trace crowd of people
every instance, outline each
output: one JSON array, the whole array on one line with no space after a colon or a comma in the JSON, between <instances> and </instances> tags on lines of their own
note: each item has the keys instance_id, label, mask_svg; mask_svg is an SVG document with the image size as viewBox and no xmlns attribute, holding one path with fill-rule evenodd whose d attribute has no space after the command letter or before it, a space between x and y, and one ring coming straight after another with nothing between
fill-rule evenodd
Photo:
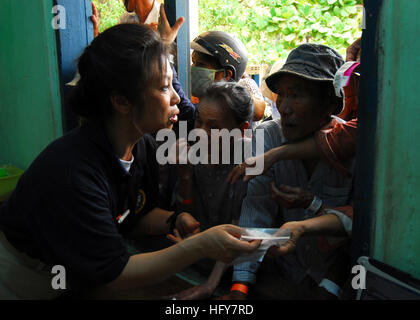
<instances>
[{"instance_id":1,"label":"crowd of people","mask_svg":"<svg viewBox=\"0 0 420 320\"><path fill-rule=\"evenodd\" d=\"M125 0L127 12L118 24L99 34L94 14L95 38L78 60L78 76L65 104L80 117L80 125L46 147L22 176L14 192L0 208L0 299L47 299L59 297L64 292L51 287L53 266L60 265L66 269L67 291L76 296L91 291L113 294L159 282L191 265L201 272L209 280L168 297L179 299L210 299L218 286L228 287L229 293L218 299L344 299L350 277L350 246L352 229L355 144L357 129L358 86L360 74L360 39L348 48L346 60L331 47L306 42L290 52L285 63L271 69L260 87L246 73L248 55L244 43L228 33L217 31L205 32L192 41L191 100L181 87L170 52L184 18L178 19L172 28L168 23L164 9L156 0ZM186 137L195 130L202 130L209 140L214 130L241 133L228 141L230 157L228 162L217 163L211 160L224 158L222 146L205 140L209 156L204 163L181 162L178 155L195 147ZM232 263L237 257L255 252L262 241L241 239L244 228L274 228L290 230L290 239L282 245L270 247L263 260ZM160 143L155 136L160 130L174 130L177 135L175 163L161 164L156 157ZM152 235L164 238L157 251L129 254L126 240L143 241ZM242 154L239 163L234 161L233 150L238 141L252 147L252 158ZM259 162L264 164L262 174L246 174ZM258 153L257 130L263 133L263 153ZM263 118L269 103L274 110L272 118ZM187 136L180 134L183 123Z\"/></svg>"}]
</instances>

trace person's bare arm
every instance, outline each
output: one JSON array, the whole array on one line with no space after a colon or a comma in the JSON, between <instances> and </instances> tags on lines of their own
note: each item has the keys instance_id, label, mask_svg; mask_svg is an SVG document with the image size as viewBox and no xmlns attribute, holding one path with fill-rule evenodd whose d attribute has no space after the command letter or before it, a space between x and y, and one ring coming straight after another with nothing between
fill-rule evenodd
<instances>
[{"instance_id":1,"label":"person's bare arm","mask_svg":"<svg viewBox=\"0 0 420 320\"><path fill-rule=\"evenodd\" d=\"M297 243L301 236L305 236L309 235L314 236L318 235L329 236L348 236L341 221L336 215L332 214L327 214L319 216L306 220L300 221L286 222L280 229L290 229L291 233L291 238L283 245L279 247L274 246L269 249L268 253L271 255L282 255L287 254L292 252L296 249Z\"/></svg>"},{"instance_id":2,"label":"person's bare arm","mask_svg":"<svg viewBox=\"0 0 420 320\"><path fill-rule=\"evenodd\" d=\"M143 217L140 221L138 228L138 232L149 235L154 235L165 234L169 232L169 226L166 221L173 213L172 211L168 211L157 207Z\"/></svg>"},{"instance_id":3,"label":"person's bare arm","mask_svg":"<svg viewBox=\"0 0 420 320\"><path fill-rule=\"evenodd\" d=\"M336 123L334 127L327 130L322 130L315 132L314 136L309 137L299 142L283 145L272 149L263 154L256 157L251 157L241 164L235 167L228 176L227 181L233 183L237 180L243 177L243 181L248 181L255 177L255 175L246 175L246 168L254 167L259 162L263 161L264 165L264 169L262 174L269 170L275 162L282 160L305 159L321 158L325 162L332 167L342 172L346 175L350 175L348 171L341 163L354 155L356 148L357 122L357 118L343 123Z\"/></svg>"},{"instance_id":4,"label":"person's bare arm","mask_svg":"<svg viewBox=\"0 0 420 320\"><path fill-rule=\"evenodd\" d=\"M356 118L344 123L338 123L332 128L328 130L321 130L315 133L314 138L322 160L332 167L338 170L347 176L351 176L350 172L343 166L343 162L355 155L356 149L357 125L357 118Z\"/></svg>"},{"instance_id":5,"label":"person's bare arm","mask_svg":"<svg viewBox=\"0 0 420 320\"><path fill-rule=\"evenodd\" d=\"M355 41L347 48L346 53L346 61L355 61L360 62L361 60L362 40L363 39L359 38Z\"/></svg>"},{"instance_id":6,"label":"person's bare arm","mask_svg":"<svg viewBox=\"0 0 420 320\"><path fill-rule=\"evenodd\" d=\"M313 137L309 137L302 141L291 144L287 144L273 149L273 156L276 161L282 160L297 159L311 159L319 157L319 151L317 147L316 143Z\"/></svg>"},{"instance_id":7,"label":"person's bare arm","mask_svg":"<svg viewBox=\"0 0 420 320\"><path fill-rule=\"evenodd\" d=\"M90 18L93 24L93 27L94 37L97 37L99 34L99 15L96 7L93 1L92 2L92 15Z\"/></svg>"},{"instance_id":8,"label":"person's bare arm","mask_svg":"<svg viewBox=\"0 0 420 320\"><path fill-rule=\"evenodd\" d=\"M231 225L220 225L188 238L168 248L155 252L139 254L131 256L127 264L118 278L105 286L104 290L117 291L133 289L159 282L168 276L172 274L180 271L187 266L205 257L228 263L241 254L254 251L259 245L259 241L248 242L239 240L241 233L241 228Z\"/></svg>"},{"instance_id":9,"label":"person's bare arm","mask_svg":"<svg viewBox=\"0 0 420 320\"><path fill-rule=\"evenodd\" d=\"M160 235L167 234L172 231L170 228L170 224L167 222L169 217L175 212L169 211L156 207L144 216L140 220L134 229L130 234L129 237L134 239L142 237L146 235ZM188 212L184 212L178 215L175 223L175 227L179 230L182 235L190 234L194 234L199 227L199 224Z\"/></svg>"},{"instance_id":10,"label":"person's bare arm","mask_svg":"<svg viewBox=\"0 0 420 320\"><path fill-rule=\"evenodd\" d=\"M269 170L275 162L282 160L299 159L310 159L319 157L319 151L316 143L314 137L310 137L296 143L283 145L272 149L261 155L247 159L247 160L233 169L226 180L229 182L234 183L243 176L243 181L248 181L255 177L255 175L246 175L246 168L254 167L257 161L264 161L264 169L262 174Z\"/></svg>"}]
</instances>

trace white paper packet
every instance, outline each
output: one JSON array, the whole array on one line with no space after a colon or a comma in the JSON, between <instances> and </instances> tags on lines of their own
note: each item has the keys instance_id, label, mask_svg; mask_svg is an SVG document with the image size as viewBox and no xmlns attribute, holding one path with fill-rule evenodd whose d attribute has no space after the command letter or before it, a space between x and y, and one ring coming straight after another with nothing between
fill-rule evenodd
<instances>
[{"instance_id":1,"label":"white paper packet","mask_svg":"<svg viewBox=\"0 0 420 320\"><path fill-rule=\"evenodd\" d=\"M267 250L272 246L280 246L287 242L290 238L290 229L266 228L243 228L243 233L240 239L249 241L256 240L262 240L260 246L253 252L249 254L243 254L231 262L231 265L235 265L240 263L256 261L261 262L265 255Z\"/></svg>"}]
</instances>

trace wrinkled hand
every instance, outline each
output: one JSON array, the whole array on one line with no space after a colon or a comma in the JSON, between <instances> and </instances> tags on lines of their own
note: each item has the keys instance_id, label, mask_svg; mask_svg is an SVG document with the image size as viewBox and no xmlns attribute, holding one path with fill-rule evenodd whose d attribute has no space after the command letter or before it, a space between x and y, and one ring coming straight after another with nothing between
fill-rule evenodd
<instances>
[{"instance_id":1,"label":"wrinkled hand","mask_svg":"<svg viewBox=\"0 0 420 320\"><path fill-rule=\"evenodd\" d=\"M346 61L355 61L360 62L361 58L361 38L359 38L352 44L347 48L346 55Z\"/></svg>"},{"instance_id":2,"label":"wrinkled hand","mask_svg":"<svg viewBox=\"0 0 420 320\"><path fill-rule=\"evenodd\" d=\"M192 216L188 213L184 212L179 215L178 216L175 224L174 235L170 234L167 235L167 238L176 243L180 242L183 239L191 236L200 232L200 223Z\"/></svg>"},{"instance_id":3,"label":"wrinkled hand","mask_svg":"<svg viewBox=\"0 0 420 320\"><path fill-rule=\"evenodd\" d=\"M90 18L93 24L94 37L97 37L99 34L99 17L97 9L93 1L92 2L92 15Z\"/></svg>"},{"instance_id":4,"label":"wrinkled hand","mask_svg":"<svg viewBox=\"0 0 420 320\"><path fill-rule=\"evenodd\" d=\"M182 291L170 296L164 297L163 299L169 300L173 300L174 297L177 300L203 300L207 299L211 297L214 291L214 287L213 289L207 282L196 286L192 287Z\"/></svg>"},{"instance_id":5,"label":"wrinkled hand","mask_svg":"<svg viewBox=\"0 0 420 320\"><path fill-rule=\"evenodd\" d=\"M258 156L249 158L243 163L238 165L232 170L228 176L226 181L233 184L239 179L243 176L243 181L248 182L258 175L246 175L246 168L251 168L255 167L257 163L263 162L264 166L262 174L269 170L273 166L276 161L276 159L273 152L271 150L267 152Z\"/></svg>"},{"instance_id":6,"label":"wrinkled hand","mask_svg":"<svg viewBox=\"0 0 420 320\"><path fill-rule=\"evenodd\" d=\"M277 189L273 181L271 184L271 195L273 200L281 205L286 208L308 208L313 200L315 196L310 192L298 187L292 187L284 185L280 185Z\"/></svg>"},{"instance_id":7,"label":"wrinkled hand","mask_svg":"<svg viewBox=\"0 0 420 320\"><path fill-rule=\"evenodd\" d=\"M226 182L229 183L233 184L239 179L244 176L243 181L248 181L254 177L252 176L245 176L245 169L250 166L245 162L242 163L234 167L227 177ZM249 161L254 161L253 158L249 158Z\"/></svg>"},{"instance_id":8,"label":"wrinkled hand","mask_svg":"<svg viewBox=\"0 0 420 320\"><path fill-rule=\"evenodd\" d=\"M256 240L250 242L239 240L243 230L237 226L226 224L213 227L195 236L200 237L202 253L203 257L207 257L219 261L230 263L241 254L250 253L257 249L262 241Z\"/></svg>"},{"instance_id":9,"label":"wrinkled hand","mask_svg":"<svg viewBox=\"0 0 420 320\"><path fill-rule=\"evenodd\" d=\"M304 233L304 228L302 222L288 222L283 225L280 229L289 229L291 233L290 238L287 242L280 246L273 246L268 249L267 254L272 256L276 256L283 255L291 253L296 249L297 243L299 239Z\"/></svg>"},{"instance_id":10,"label":"wrinkled hand","mask_svg":"<svg viewBox=\"0 0 420 320\"><path fill-rule=\"evenodd\" d=\"M183 237L191 236L192 235L200 232L200 224L193 216L186 212L183 212L177 217L176 224L175 223L176 228Z\"/></svg>"},{"instance_id":11,"label":"wrinkled hand","mask_svg":"<svg viewBox=\"0 0 420 320\"><path fill-rule=\"evenodd\" d=\"M184 238L180 235L179 231L175 228L173 231L173 234L167 234L167 239L171 240L172 242L177 243L181 242L183 239Z\"/></svg>"},{"instance_id":12,"label":"wrinkled hand","mask_svg":"<svg viewBox=\"0 0 420 320\"><path fill-rule=\"evenodd\" d=\"M160 16L159 21L158 30L161 36L161 39L165 41L168 45L172 44L176 38L180 28L184 21L184 17L181 17L177 20L172 28L171 27L168 21L164 7L163 3L160 8Z\"/></svg>"}]
</instances>

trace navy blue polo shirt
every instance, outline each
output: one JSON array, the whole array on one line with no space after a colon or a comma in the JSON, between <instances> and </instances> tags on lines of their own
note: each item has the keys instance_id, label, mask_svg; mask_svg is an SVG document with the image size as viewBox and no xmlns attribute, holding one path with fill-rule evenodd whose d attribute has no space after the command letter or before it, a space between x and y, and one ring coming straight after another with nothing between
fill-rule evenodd
<instances>
[{"instance_id":1,"label":"navy blue polo shirt","mask_svg":"<svg viewBox=\"0 0 420 320\"><path fill-rule=\"evenodd\" d=\"M11 244L18 250L40 260L48 266L61 265L65 267L68 284L75 289L91 287L106 284L117 278L127 264L129 255L123 236L132 230L141 216L147 213L157 205L158 185L158 165L155 158L156 142L150 135L144 135L133 150L134 161L128 174L112 151L111 146L103 128L97 124L90 124L74 130L50 144L35 160L22 176L10 198L0 208L0 227ZM116 219L129 209L130 213L120 225Z\"/></svg>"}]
</instances>

